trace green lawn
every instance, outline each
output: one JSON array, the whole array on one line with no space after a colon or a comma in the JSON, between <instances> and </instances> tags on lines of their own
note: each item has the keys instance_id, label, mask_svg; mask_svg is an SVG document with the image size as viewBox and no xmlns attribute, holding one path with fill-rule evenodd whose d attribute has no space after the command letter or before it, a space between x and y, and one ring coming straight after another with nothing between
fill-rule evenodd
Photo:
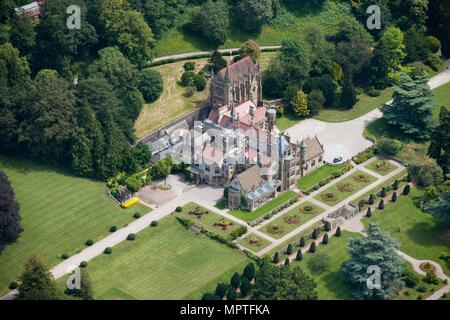
<instances>
[{"instance_id":1,"label":"green lawn","mask_svg":"<svg viewBox=\"0 0 450 320\"><path fill-rule=\"evenodd\" d=\"M239 244L252 251L256 253L263 249L269 245L271 244L271 242L252 233L241 239L237 242Z\"/></svg>"},{"instance_id":2,"label":"green lawn","mask_svg":"<svg viewBox=\"0 0 450 320\"><path fill-rule=\"evenodd\" d=\"M259 231L263 232L268 235L276 239L282 238L282 237L323 212L325 210L309 202L306 202L284 214L272 222L260 228Z\"/></svg>"},{"instance_id":3,"label":"green lawn","mask_svg":"<svg viewBox=\"0 0 450 320\"><path fill-rule=\"evenodd\" d=\"M444 106L448 109L450 109L450 82L448 83L443 85L433 90L434 96L434 100L436 104L437 108L436 107L433 111L433 116L437 119L438 119L441 105L442 106Z\"/></svg>"},{"instance_id":4,"label":"green lawn","mask_svg":"<svg viewBox=\"0 0 450 320\"><path fill-rule=\"evenodd\" d=\"M316 119L328 122L340 122L349 121L359 117L369 112L387 102L392 99L393 91L392 87L387 89L382 90L380 96L376 97L371 97L363 94L358 97L358 101L353 108L349 110L341 109L324 109L320 111L319 115L314 118Z\"/></svg>"},{"instance_id":5,"label":"green lawn","mask_svg":"<svg viewBox=\"0 0 450 320\"><path fill-rule=\"evenodd\" d=\"M201 234L196 235L186 230L173 216L168 216L160 221L157 227L150 227L137 234L136 241L125 241L113 248L113 255L101 255L89 262L87 269L92 280L95 298L100 299L152 299L156 300L193 299L200 299L203 293L214 290L218 282L223 281L228 282L234 272L240 272L250 260L241 251L232 249Z\"/></svg>"},{"instance_id":6,"label":"green lawn","mask_svg":"<svg viewBox=\"0 0 450 320\"><path fill-rule=\"evenodd\" d=\"M232 221L227 220L217 213L208 210L202 207L195 203L190 203L183 207L183 211L176 214L183 218L188 219L196 224L201 226L209 231L217 233L225 237L229 236L232 231L237 229L242 226ZM224 225L222 227L218 224L223 221ZM202 213L204 214L193 214L195 213Z\"/></svg>"},{"instance_id":7,"label":"green lawn","mask_svg":"<svg viewBox=\"0 0 450 320\"><path fill-rule=\"evenodd\" d=\"M387 203L384 211L376 210L371 218L364 218L362 222L367 226L369 222L378 222L381 228L388 232L399 241L401 251L419 260L429 259L440 263L447 275L450 275L450 266L446 265L443 261L439 259L441 253L450 254L450 241L449 232L450 226L439 222L430 215L423 212L413 204L413 196L419 196L424 192L416 188L412 188L412 192L408 197L400 196L397 204Z\"/></svg>"},{"instance_id":8,"label":"green lawn","mask_svg":"<svg viewBox=\"0 0 450 320\"><path fill-rule=\"evenodd\" d=\"M318 169L299 179L297 183L297 188L301 190L302 191L306 191L325 179L331 176L335 173L338 172L341 167L342 166L336 166L324 165Z\"/></svg>"},{"instance_id":9,"label":"green lawn","mask_svg":"<svg viewBox=\"0 0 450 320\"><path fill-rule=\"evenodd\" d=\"M273 200L256 210L252 212L240 210L230 210L229 213L244 221L250 222L260 217L281 205L282 204L296 197L298 195L292 191L288 191L283 193Z\"/></svg>"},{"instance_id":10,"label":"green lawn","mask_svg":"<svg viewBox=\"0 0 450 320\"><path fill-rule=\"evenodd\" d=\"M346 300L353 299L351 294L352 288L343 282L340 273L340 266L342 263L350 258L347 249L350 238L361 238L362 236L358 234L345 231L343 231L340 237L331 237L328 245L318 245L316 253L319 252L323 252L329 255L331 259L330 267L321 273L318 273L311 269L309 264L314 254L306 253L301 262L294 261L290 264L293 266L299 266L306 272L313 277L317 284L318 299L323 300Z\"/></svg>"},{"instance_id":11,"label":"green lawn","mask_svg":"<svg viewBox=\"0 0 450 320\"><path fill-rule=\"evenodd\" d=\"M365 187L369 185L377 180L376 178L362 171L358 171L341 181L333 185L324 191L319 194L315 196L316 199L330 206L332 206L344 200L360 190ZM359 177L363 178L366 181L357 181Z\"/></svg>"},{"instance_id":12,"label":"green lawn","mask_svg":"<svg viewBox=\"0 0 450 320\"><path fill-rule=\"evenodd\" d=\"M378 174L383 176L387 175L396 169L396 168L398 168L387 160L380 159L373 161L369 164L364 167Z\"/></svg>"},{"instance_id":13,"label":"green lawn","mask_svg":"<svg viewBox=\"0 0 450 320\"><path fill-rule=\"evenodd\" d=\"M5 172L11 181L21 208L20 213L22 218L21 223L24 230L17 242L6 247L0 254L0 294L7 292L9 283L17 278L22 271L24 263L29 257L34 252L41 256L51 268L62 261L57 257L64 253L73 254L85 248L84 244L86 240L91 239L98 241L109 234L109 228L113 225L122 227L133 220L132 216L135 212L146 213L152 210L140 205L125 210L121 208L107 196L107 190L103 183L71 176L68 172L16 158L0 156L0 170Z\"/></svg>"},{"instance_id":14,"label":"green lawn","mask_svg":"<svg viewBox=\"0 0 450 320\"><path fill-rule=\"evenodd\" d=\"M239 26L241 21L238 19L233 23L227 40L218 48L229 48L240 47L241 43L249 39L254 39L261 45L276 45L288 38L303 35L305 30L312 26L317 26L325 32L329 34L335 32L340 22L349 19L354 19L351 13L349 4L327 0L320 9L315 5L303 4L294 6L287 11L284 7L281 13L268 24L264 25L258 34L245 32ZM155 55L160 56L204 50L210 50L215 49L215 46L210 44L201 36L188 30L185 26L189 13L189 9L184 16L179 19L178 26L172 29L164 35L161 39L157 41L155 49Z\"/></svg>"}]
</instances>

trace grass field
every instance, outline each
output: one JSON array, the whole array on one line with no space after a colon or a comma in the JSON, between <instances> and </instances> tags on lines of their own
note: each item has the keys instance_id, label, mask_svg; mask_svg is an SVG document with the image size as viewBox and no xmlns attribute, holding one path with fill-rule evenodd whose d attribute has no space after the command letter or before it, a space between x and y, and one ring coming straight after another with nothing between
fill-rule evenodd
<instances>
[{"instance_id":1,"label":"grass field","mask_svg":"<svg viewBox=\"0 0 450 320\"><path fill-rule=\"evenodd\" d=\"M121 208L107 196L107 191L104 183L74 177L64 171L51 168L20 159L0 156L0 170L7 174L15 191L17 200L20 204L21 224L24 230L21 234L18 241L6 247L0 254L0 294L7 292L9 283L17 278L22 271L24 263L34 251L51 267L61 262L59 255L66 253L71 255L85 248L84 242L89 239L97 241L103 238L109 234L109 228L113 225L121 227L132 221L134 212L146 213L152 210L139 205L126 210Z\"/></svg>"},{"instance_id":2,"label":"grass field","mask_svg":"<svg viewBox=\"0 0 450 320\"><path fill-rule=\"evenodd\" d=\"M416 188L412 188L411 195L407 197L401 196L396 204L388 203L383 211L376 210L371 218L364 218L362 222L367 226L369 222L378 222L380 227L391 234L395 238L399 241L401 251L419 260L427 259L435 261L441 264L446 274L450 276L450 266L446 265L443 261L439 259L441 254L450 254L450 225L446 225L437 221L430 215L423 212L414 205L412 197L421 195L424 192Z\"/></svg>"},{"instance_id":3,"label":"grass field","mask_svg":"<svg viewBox=\"0 0 450 320\"><path fill-rule=\"evenodd\" d=\"M291 37L297 37L303 34L306 29L312 26L317 26L327 33L330 34L335 32L339 23L344 20L349 19L354 19L351 14L349 4L327 0L321 8L313 4L303 4L290 8L283 8L279 15L268 24L264 25L258 34L243 32L239 26L240 20L238 19L233 23L227 40L218 48L231 48L240 47L241 43L249 39L254 39L261 45L275 45L280 44L284 40ZM211 50L216 48L209 43L201 36L192 32L185 27L189 13L189 9L185 16L180 19L178 26L172 29L168 32L156 43L155 52L155 56L161 56L203 50Z\"/></svg>"},{"instance_id":4,"label":"grass field","mask_svg":"<svg viewBox=\"0 0 450 320\"><path fill-rule=\"evenodd\" d=\"M333 185L327 189L314 197L318 200L330 206L332 206L344 200L355 193L374 182L378 179L366 173L361 171L358 171L341 181ZM356 181L360 176L368 181Z\"/></svg>"},{"instance_id":5,"label":"grass field","mask_svg":"<svg viewBox=\"0 0 450 320\"><path fill-rule=\"evenodd\" d=\"M91 278L96 299L152 299L159 300L170 299L200 299L203 293L214 290L218 282L223 281L228 282L234 272L240 272L250 260L240 251L232 249L201 234L196 235L186 230L172 215L161 220L157 227L148 228L137 234L136 241L125 241L113 248L113 255L101 255L89 262L87 269Z\"/></svg>"},{"instance_id":6,"label":"grass field","mask_svg":"<svg viewBox=\"0 0 450 320\"><path fill-rule=\"evenodd\" d=\"M396 169L397 167L388 161L386 160L381 159L373 161L364 167L378 174L383 176L387 175Z\"/></svg>"},{"instance_id":7,"label":"grass field","mask_svg":"<svg viewBox=\"0 0 450 320\"><path fill-rule=\"evenodd\" d=\"M237 243L252 251L256 253L268 246L270 243L269 241L256 235L252 233L239 240L238 241Z\"/></svg>"},{"instance_id":8,"label":"grass field","mask_svg":"<svg viewBox=\"0 0 450 320\"><path fill-rule=\"evenodd\" d=\"M292 191L286 191L270 202L252 212L240 210L230 210L229 213L246 222L250 222L260 217L281 205L282 204L296 197L298 195Z\"/></svg>"},{"instance_id":9,"label":"grass field","mask_svg":"<svg viewBox=\"0 0 450 320\"><path fill-rule=\"evenodd\" d=\"M333 175L333 173L334 173L338 172L341 167L342 166L335 166L325 165L312 172L304 177L300 178L297 183L297 188L301 190L302 191L306 191L325 179Z\"/></svg>"},{"instance_id":10,"label":"grass field","mask_svg":"<svg viewBox=\"0 0 450 320\"><path fill-rule=\"evenodd\" d=\"M272 222L260 228L259 231L260 231L276 239L281 238L290 232L299 227L303 224L310 220L324 211L324 209L312 204L308 202L306 202L284 214ZM310 209L310 211L306 211L305 208Z\"/></svg>"},{"instance_id":11,"label":"grass field","mask_svg":"<svg viewBox=\"0 0 450 320\"><path fill-rule=\"evenodd\" d=\"M450 82L448 83L443 85L433 90L434 96L434 100L436 104L437 108L436 107L433 111L433 116L437 119L438 119L441 105L442 106L446 106L445 107L450 110Z\"/></svg>"},{"instance_id":12,"label":"grass field","mask_svg":"<svg viewBox=\"0 0 450 320\"><path fill-rule=\"evenodd\" d=\"M310 262L314 254L306 253L301 262L294 261L290 264L293 266L299 266L306 272L313 277L317 284L318 299L323 300L346 300L353 299L351 294L352 288L343 282L340 273L340 266L342 263L350 258L347 249L350 238L361 238L362 236L358 234L345 231L343 231L340 237L331 237L328 245L318 245L316 253L321 252L328 254L331 258L331 262L329 268L321 273L318 273L310 267Z\"/></svg>"},{"instance_id":13,"label":"grass field","mask_svg":"<svg viewBox=\"0 0 450 320\"><path fill-rule=\"evenodd\" d=\"M184 219L188 219L196 224L201 226L209 231L217 233L225 237L229 236L232 231L238 229L241 225L231 221L225 219L220 215L214 212L207 210L195 203L190 203L183 207L183 211L176 214ZM228 223L232 223L223 228L214 224L219 224L222 220ZM191 212L200 212L204 214L200 215L195 215L188 214ZM205 214L206 210L209 213Z\"/></svg>"}]
</instances>

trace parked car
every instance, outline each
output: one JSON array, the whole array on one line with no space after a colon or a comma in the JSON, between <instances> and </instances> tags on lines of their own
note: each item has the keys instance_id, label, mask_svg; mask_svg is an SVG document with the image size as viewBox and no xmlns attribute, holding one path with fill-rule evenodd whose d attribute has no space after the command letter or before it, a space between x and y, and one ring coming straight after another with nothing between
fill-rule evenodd
<instances>
[{"instance_id":1,"label":"parked car","mask_svg":"<svg viewBox=\"0 0 450 320\"><path fill-rule=\"evenodd\" d=\"M342 161L344 159L341 157L337 157L335 158L334 158L333 162L336 164Z\"/></svg>"}]
</instances>

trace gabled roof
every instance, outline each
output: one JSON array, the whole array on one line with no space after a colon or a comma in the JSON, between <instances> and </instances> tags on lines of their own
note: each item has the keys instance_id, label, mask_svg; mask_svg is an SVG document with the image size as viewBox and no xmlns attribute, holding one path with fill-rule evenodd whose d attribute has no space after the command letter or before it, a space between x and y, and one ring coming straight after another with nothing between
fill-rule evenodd
<instances>
[{"instance_id":1,"label":"gabled roof","mask_svg":"<svg viewBox=\"0 0 450 320\"><path fill-rule=\"evenodd\" d=\"M249 56L248 56L228 66L220 71L218 75L223 79L232 82L240 80L238 79L243 79L244 75L248 75L250 71L250 73L254 73L257 69L257 65L253 61L253 59Z\"/></svg>"},{"instance_id":2,"label":"gabled roof","mask_svg":"<svg viewBox=\"0 0 450 320\"><path fill-rule=\"evenodd\" d=\"M237 176L236 178L245 193L252 191L253 189L258 187L261 185L262 179L260 173L260 169L258 165L255 165L250 168Z\"/></svg>"},{"instance_id":3,"label":"gabled roof","mask_svg":"<svg viewBox=\"0 0 450 320\"><path fill-rule=\"evenodd\" d=\"M307 137L301 142L306 144L305 160L307 161L324 153L323 145L320 142L317 137L316 135L314 138Z\"/></svg>"}]
</instances>

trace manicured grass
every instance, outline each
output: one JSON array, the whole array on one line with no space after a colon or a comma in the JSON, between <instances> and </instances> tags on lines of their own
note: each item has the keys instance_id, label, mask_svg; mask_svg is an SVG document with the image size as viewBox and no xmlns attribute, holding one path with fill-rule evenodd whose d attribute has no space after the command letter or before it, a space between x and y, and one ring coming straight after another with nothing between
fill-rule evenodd
<instances>
[{"instance_id":1,"label":"manicured grass","mask_svg":"<svg viewBox=\"0 0 450 320\"><path fill-rule=\"evenodd\" d=\"M320 8L314 4L301 3L292 7L287 11L285 7L280 14L268 24L264 25L259 33L255 34L242 31L239 25L241 22L238 18L235 24L233 23L227 40L218 48L231 48L240 47L241 43L249 39L254 39L261 45L277 45L287 38L296 37L303 35L305 30L312 26L316 26L322 29L326 33L330 34L336 31L338 26L341 21L349 19L354 19L351 14L349 4L327 0ZM168 32L156 43L155 52L156 56L160 56L204 50L210 50L215 49L215 46L210 44L201 36L190 31L184 26L188 19L190 9L186 13L179 21L178 26Z\"/></svg>"},{"instance_id":2,"label":"manicured grass","mask_svg":"<svg viewBox=\"0 0 450 320\"><path fill-rule=\"evenodd\" d=\"M361 116L369 112L387 102L392 99L393 91L392 87L387 89L382 90L380 96L376 97L371 97L363 94L358 97L358 101L353 108L349 110L343 109L325 109L321 110L319 115L313 118L327 122L343 122L352 120Z\"/></svg>"},{"instance_id":3,"label":"manicured grass","mask_svg":"<svg viewBox=\"0 0 450 320\"><path fill-rule=\"evenodd\" d=\"M304 177L300 178L297 183L297 188L301 190L302 191L306 191L325 179L332 176L334 173L338 172L341 167L342 166L335 166L325 165L315 170Z\"/></svg>"},{"instance_id":4,"label":"manicured grass","mask_svg":"<svg viewBox=\"0 0 450 320\"><path fill-rule=\"evenodd\" d=\"M252 251L256 253L263 249L269 245L271 244L271 242L252 233L245 237L239 240L237 243Z\"/></svg>"},{"instance_id":5,"label":"manicured grass","mask_svg":"<svg viewBox=\"0 0 450 320\"><path fill-rule=\"evenodd\" d=\"M376 210L371 218L364 218L362 222L367 226L369 222L377 222L381 228L388 232L399 241L400 246L400 250L417 259L422 260L426 259L435 261L441 264L445 273L450 276L450 266L445 264L439 257L443 254L450 254L450 243L449 232L450 226L442 223L433 218L430 214L426 214L416 207L413 202L413 197L422 195L423 191L413 187L411 193L408 197L400 196L396 204L387 203L384 210Z\"/></svg>"},{"instance_id":6,"label":"manicured grass","mask_svg":"<svg viewBox=\"0 0 450 320\"><path fill-rule=\"evenodd\" d=\"M361 171L358 171L341 181L333 185L315 197L318 200L330 206L332 206L344 200L355 193L374 182L378 179L366 173ZM363 181L358 182L356 180L360 175L367 179L367 182ZM339 187L345 187L349 187L346 191L340 190ZM328 197L328 195L333 195L333 197Z\"/></svg>"},{"instance_id":7,"label":"manicured grass","mask_svg":"<svg viewBox=\"0 0 450 320\"><path fill-rule=\"evenodd\" d=\"M318 244L316 253L321 252L328 254L331 258L331 262L329 268L321 273L318 273L311 269L310 262L314 254L307 252L303 257L302 261L295 261L291 262L291 266L299 266L307 273L314 278L317 284L318 299L323 300L348 300L353 299L352 293L353 289L347 284L343 282L340 271L340 265L350 258L347 250L349 241L352 238L361 238L362 235L345 231L343 231L340 238L334 236L330 238L328 245Z\"/></svg>"},{"instance_id":8,"label":"manicured grass","mask_svg":"<svg viewBox=\"0 0 450 320\"><path fill-rule=\"evenodd\" d=\"M135 123L135 135L140 138L163 127L172 121L192 111L205 105L209 92L209 85L207 85L204 91L200 92L196 91L192 97L185 97L186 88L182 87L179 83L181 76L184 71L183 66L185 61L154 67L153 69L161 73L164 84L164 89L159 99L153 103L144 105L139 117ZM191 60L196 62L196 73L207 65L207 59Z\"/></svg>"},{"instance_id":9,"label":"manicured grass","mask_svg":"<svg viewBox=\"0 0 450 320\"><path fill-rule=\"evenodd\" d=\"M258 230L276 239L281 238L287 234L300 226L318 215L325 210L309 202L306 202L284 214L269 224L262 227ZM277 230L272 229L277 226ZM307 211L308 207L311 211ZM289 220L290 217L293 220Z\"/></svg>"},{"instance_id":10,"label":"manicured grass","mask_svg":"<svg viewBox=\"0 0 450 320\"><path fill-rule=\"evenodd\" d=\"M0 294L7 292L9 283L16 280L18 275L22 272L24 264L33 252L38 254L51 268L62 261L57 257L64 253L71 255L85 248L84 242L89 239L97 241L107 236L112 225L122 227L133 220L132 216L136 212L144 214L152 210L139 204L129 209L121 209L118 204L108 197L106 187L103 183L71 176L68 172L17 158L0 156L0 170L7 174L15 191L17 199L21 207L20 214L22 218L21 223L24 230L17 242L7 246L0 254Z\"/></svg>"},{"instance_id":11,"label":"manicured grass","mask_svg":"<svg viewBox=\"0 0 450 320\"><path fill-rule=\"evenodd\" d=\"M157 300L170 299L200 299L204 292L213 291L218 282L223 281L227 283L234 272L240 272L250 260L240 250L234 250L201 234L196 235L186 230L172 215L161 220L157 227L146 229L139 233L135 241L126 241L114 247L112 255L100 255L88 263L87 269L91 278L96 299L153 299Z\"/></svg>"},{"instance_id":12,"label":"manicured grass","mask_svg":"<svg viewBox=\"0 0 450 320\"><path fill-rule=\"evenodd\" d=\"M280 195L275 199L256 210L252 212L245 211L239 210L230 210L229 213L246 222L250 222L258 218L284 203L296 197L297 195L294 191L287 191Z\"/></svg>"},{"instance_id":13,"label":"manicured grass","mask_svg":"<svg viewBox=\"0 0 450 320\"><path fill-rule=\"evenodd\" d=\"M391 163L387 160L380 159L378 160L373 161L364 167L378 174L383 176L387 175L396 169L397 167Z\"/></svg>"},{"instance_id":14,"label":"manicured grass","mask_svg":"<svg viewBox=\"0 0 450 320\"><path fill-rule=\"evenodd\" d=\"M434 96L434 100L436 104L436 108L434 108L433 113L434 118L438 119L439 117L440 107L443 106L447 108L448 109L450 109L450 82L449 82L433 90Z\"/></svg>"},{"instance_id":15,"label":"manicured grass","mask_svg":"<svg viewBox=\"0 0 450 320\"><path fill-rule=\"evenodd\" d=\"M221 235L225 237L229 236L232 231L238 229L241 225L237 224L236 222L225 219L220 215L212 211L206 209L202 207L195 203L190 203L183 207L183 212L175 214L185 219L188 219L197 224L210 231ZM214 224L217 224L222 221L230 224L224 228ZM196 212L203 213L202 215L188 214L191 212Z\"/></svg>"}]
</instances>

